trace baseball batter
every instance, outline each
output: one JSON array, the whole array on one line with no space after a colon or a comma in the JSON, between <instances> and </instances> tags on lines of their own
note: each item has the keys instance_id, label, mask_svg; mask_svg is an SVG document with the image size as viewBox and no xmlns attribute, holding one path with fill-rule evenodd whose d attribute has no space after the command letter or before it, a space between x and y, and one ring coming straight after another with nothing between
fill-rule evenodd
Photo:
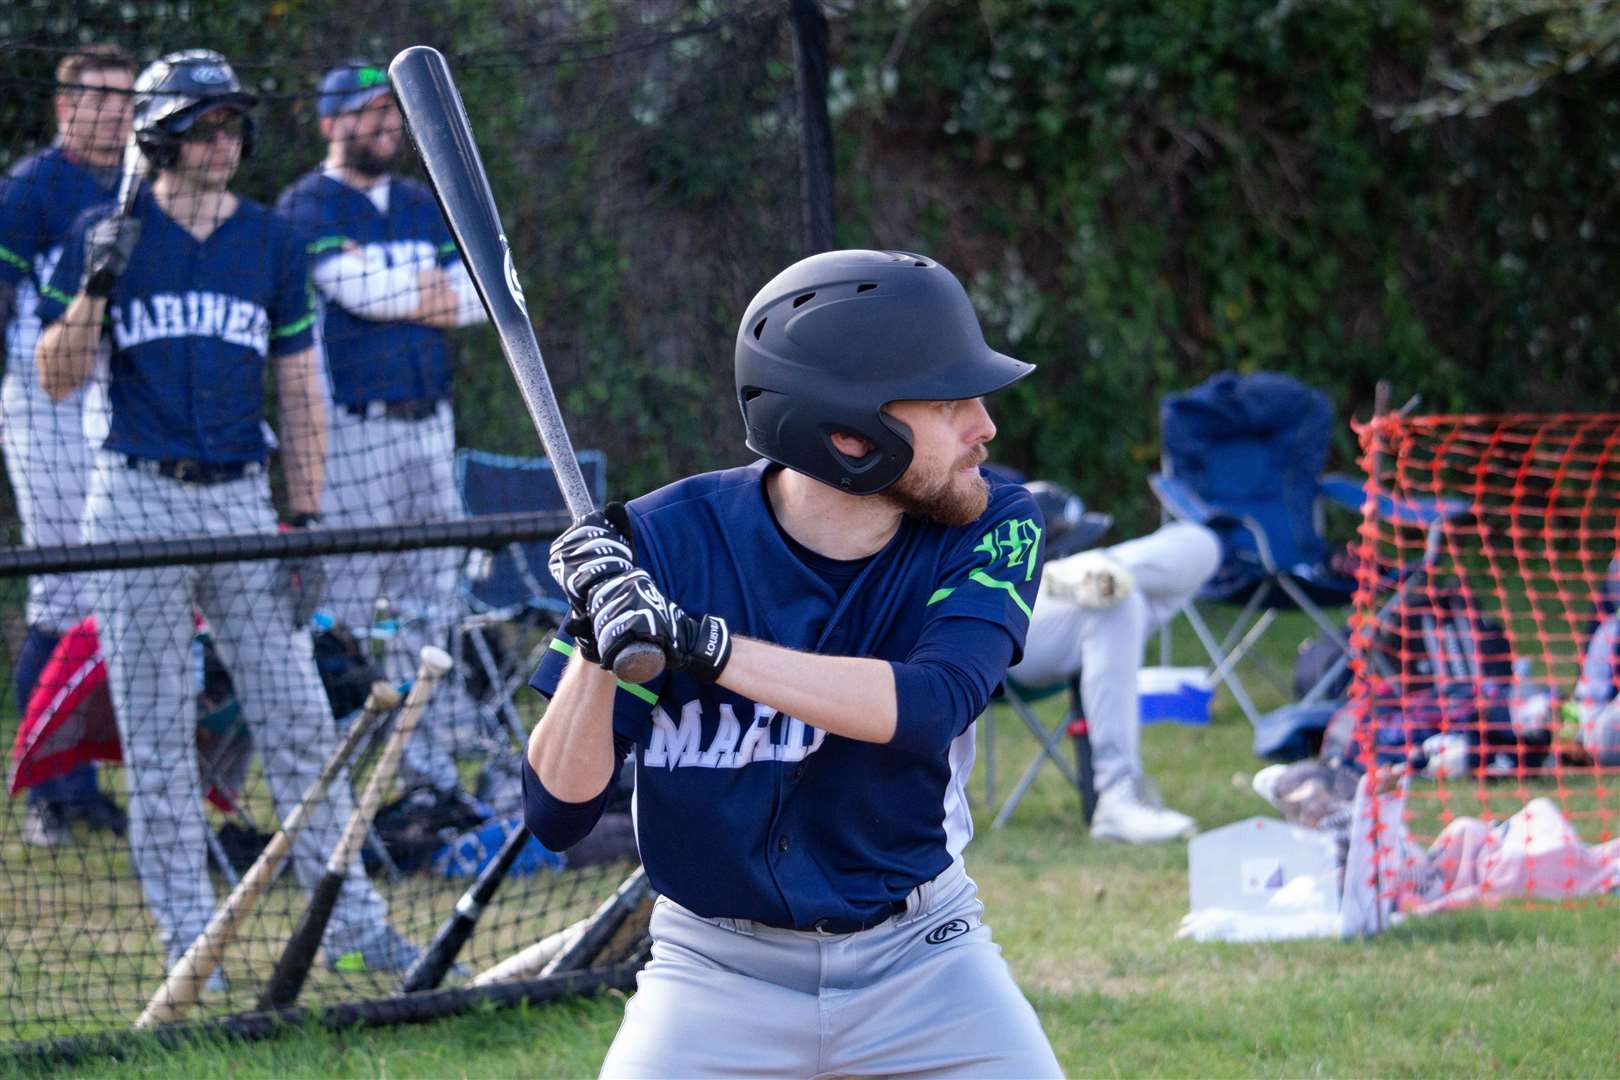
<instances>
[{"instance_id":1,"label":"baseball batter","mask_svg":"<svg viewBox=\"0 0 1620 1080\"><path fill-rule=\"evenodd\" d=\"M576 612L532 682L552 700L527 749L527 822L547 847L566 849L599 814L619 759L634 753L636 830L643 863L661 897L651 921L655 948L601 1071L607 1076L1060 1075L1050 1047L993 941L961 856L972 827L964 790L973 759L974 721L1020 652L1042 571L1042 519L1029 493L980 472L994 428L981 398L1033 370L988 348L964 289L943 265L906 252L836 251L801 260L773 279L751 302L736 338L736 386L756 464L683 480L574 527L553 544L552 568ZM607 669L630 641L652 641L664 649L670 670L647 686L617 685Z\"/></svg>"},{"instance_id":2,"label":"baseball batter","mask_svg":"<svg viewBox=\"0 0 1620 1080\"><path fill-rule=\"evenodd\" d=\"M322 165L290 185L279 198L276 212L294 225L308 246L322 313L321 333L333 394L323 518L327 523L354 526L459 518L464 515L455 477L455 437L450 398L450 356L445 330L484 320L484 311L432 194L417 182L391 175L404 139L402 119L383 68L360 60L349 60L323 76L317 110L328 153ZM387 653L390 676L408 679L423 644L445 646L464 552L445 548L345 556L329 562L327 606L337 619L356 629L368 626L380 597L405 618ZM406 773L447 793L461 791L448 744L452 714L468 707L455 679L439 693L407 750Z\"/></svg>"},{"instance_id":3,"label":"baseball batter","mask_svg":"<svg viewBox=\"0 0 1620 1080\"><path fill-rule=\"evenodd\" d=\"M57 67L54 106L58 137L54 145L21 159L0 182L0 326L5 332L6 369L0 388L0 430L4 436L6 465L22 525L23 542L32 546L77 545L91 454L83 426L82 391L56 403L41 388L34 366L40 290L60 256L63 238L76 218L91 206L112 201L118 184L120 160L129 129L133 65L116 46L92 45L64 57ZM27 634L18 652L14 684L22 712L60 636L90 613L84 575L57 574L30 578L26 608ZM81 818L121 831L123 814L97 789L94 766L86 764L29 790L30 811L22 835L32 843L48 846L68 842L70 821Z\"/></svg>"},{"instance_id":4,"label":"baseball batter","mask_svg":"<svg viewBox=\"0 0 1620 1080\"><path fill-rule=\"evenodd\" d=\"M110 427L91 474L85 519L86 541L101 542L189 535L275 532L276 518L269 495L263 422L266 364L274 369L280 406L283 464L293 515L313 514L321 497L325 394L312 342L313 312L302 246L266 209L232 194L227 186L254 139L253 97L243 92L224 57L204 49L168 55L144 70L135 82L134 131L157 176L140 194L128 219L93 210L74 227L40 303L39 371L45 390L60 401L92 378L108 380ZM315 668L309 631L293 625L290 597L276 589L274 564L261 562L135 569L101 575L97 605L129 783L129 833L133 861L172 962L205 926L215 906L206 867L189 659L194 605L207 615L262 758L264 776L280 813L290 813L335 745L335 727ZM329 963L354 952L369 966L396 969L409 964L413 952L385 923L385 905L355 862L326 941ZM313 886L351 811L348 783L338 783L295 842L294 866L306 889ZM97 364L97 343L106 336L111 355Z\"/></svg>"}]
</instances>

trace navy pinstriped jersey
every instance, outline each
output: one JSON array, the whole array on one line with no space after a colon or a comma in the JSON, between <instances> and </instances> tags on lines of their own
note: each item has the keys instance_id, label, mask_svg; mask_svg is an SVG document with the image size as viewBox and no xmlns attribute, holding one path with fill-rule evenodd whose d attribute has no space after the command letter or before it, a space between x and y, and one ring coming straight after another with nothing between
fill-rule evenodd
<instances>
[{"instance_id":1,"label":"navy pinstriped jersey","mask_svg":"<svg viewBox=\"0 0 1620 1080\"><path fill-rule=\"evenodd\" d=\"M113 200L118 174L113 170L93 170L73 160L60 146L52 146L21 159L0 181L0 282L16 289L12 321L6 328L7 371L33 380L33 352L39 329L36 311L40 286L48 280L62 249L62 241L79 215L93 206Z\"/></svg>"},{"instance_id":2,"label":"navy pinstriped jersey","mask_svg":"<svg viewBox=\"0 0 1620 1080\"><path fill-rule=\"evenodd\" d=\"M703 916L750 919L778 926L810 927L822 920L875 922L915 887L944 870L972 834L965 789L973 755L972 715L938 718L944 729L923 749L875 744L829 734L716 686L670 672L644 687L621 684L615 702L614 733L634 743L638 842L651 882L659 891ZM637 558L669 597L688 612L721 614L733 633L803 651L905 662L925 630L958 630L965 639L1001 627L1020 652L1040 579L1042 525L1038 509L1024 488L992 478L988 508L972 527L949 528L906 517L891 542L871 559L841 595L792 553L768 506L764 463L690 478L633 501L629 507ZM555 690L571 647L561 641L540 666L532 685L548 695Z\"/></svg>"},{"instance_id":3,"label":"navy pinstriped jersey","mask_svg":"<svg viewBox=\"0 0 1620 1080\"><path fill-rule=\"evenodd\" d=\"M147 187L137 198L133 211L143 224L127 270L115 282L108 302L106 339L112 342L110 377L111 427L103 446L110 450L161 460L191 459L212 464L261 461L269 455L262 430L266 357L293 353L311 347L315 314L303 251L292 231L263 207L246 200L201 243L161 210ZM38 313L46 325L58 319L82 283L85 230L110 212L110 206L88 212L75 225L41 301Z\"/></svg>"},{"instance_id":4,"label":"navy pinstriped jersey","mask_svg":"<svg viewBox=\"0 0 1620 1080\"><path fill-rule=\"evenodd\" d=\"M277 203L277 213L294 225L306 243L313 265L354 247L387 266L450 266L460 259L436 201L424 186L398 177L391 177L387 213L380 211L367 194L318 171L305 175L284 191ZM323 304L322 341L327 354L334 399L341 404L447 398L450 394L449 352L443 330L407 322L387 322L364 319L329 301Z\"/></svg>"}]
</instances>

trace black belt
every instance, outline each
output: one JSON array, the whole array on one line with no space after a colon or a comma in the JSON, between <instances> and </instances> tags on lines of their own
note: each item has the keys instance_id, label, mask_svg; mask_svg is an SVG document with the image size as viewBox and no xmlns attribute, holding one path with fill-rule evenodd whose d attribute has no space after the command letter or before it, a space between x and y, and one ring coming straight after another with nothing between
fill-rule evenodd
<instances>
[{"instance_id":1,"label":"black belt","mask_svg":"<svg viewBox=\"0 0 1620 1080\"><path fill-rule=\"evenodd\" d=\"M166 477L185 483L204 485L211 485L230 482L263 472L263 463L257 462L210 463L189 459L161 460L125 455L125 461L128 468L148 474Z\"/></svg>"},{"instance_id":2,"label":"black belt","mask_svg":"<svg viewBox=\"0 0 1620 1080\"><path fill-rule=\"evenodd\" d=\"M905 899L890 902L889 909L885 912L865 921L849 919L822 919L808 929L827 934L843 934L860 932L874 928L896 915L904 913L907 906Z\"/></svg>"},{"instance_id":3,"label":"black belt","mask_svg":"<svg viewBox=\"0 0 1620 1080\"><path fill-rule=\"evenodd\" d=\"M342 405L343 410L350 415L364 419L386 418L395 420L420 421L436 415L441 399L417 399L402 401L371 401Z\"/></svg>"}]
</instances>

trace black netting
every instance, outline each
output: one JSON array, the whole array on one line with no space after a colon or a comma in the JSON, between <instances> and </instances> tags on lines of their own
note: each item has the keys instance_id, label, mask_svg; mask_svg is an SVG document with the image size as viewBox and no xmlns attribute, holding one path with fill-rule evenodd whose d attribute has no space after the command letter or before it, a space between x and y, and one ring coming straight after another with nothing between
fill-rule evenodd
<instances>
[{"instance_id":1,"label":"black netting","mask_svg":"<svg viewBox=\"0 0 1620 1080\"><path fill-rule=\"evenodd\" d=\"M129 1025L338 744L373 681L404 686L424 645L446 647L458 663L428 707L346 883L302 1003L325 1005L388 995L412 949L425 944L521 811L518 750L541 705L523 686L560 612L544 567L544 520L563 508L491 331L405 138L379 66L405 44L434 43L450 57L593 494L634 492L674 472L716 464L714 431L735 427L735 404L706 392L706 366L728 363L736 313L756 285L803 250L799 101L789 7L776 3L399 3L304 4L80 3L72 10L28 0L0 11L0 318L7 330L2 432L8 477L0 565L1 726L12 796L0 810L0 1037L22 1040L108 1031ZM528 849L466 946L451 986L595 910L634 866L625 810L616 806L589 844L562 857ZM209 1018L252 1008L384 745L370 739L300 835L291 862L246 921L195 1013ZM144 152L131 199L118 202L130 123Z\"/></svg>"}]
</instances>

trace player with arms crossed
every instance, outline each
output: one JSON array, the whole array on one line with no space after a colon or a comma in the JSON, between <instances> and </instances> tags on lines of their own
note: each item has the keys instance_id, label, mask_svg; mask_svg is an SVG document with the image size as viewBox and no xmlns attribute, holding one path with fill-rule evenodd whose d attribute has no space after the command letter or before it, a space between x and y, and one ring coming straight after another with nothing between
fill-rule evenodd
<instances>
[{"instance_id":1,"label":"player with arms crossed","mask_svg":"<svg viewBox=\"0 0 1620 1080\"><path fill-rule=\"evenodd\" d=\"M328 154L321 166L290 185L278 199L277 212L296 227L308 247L323 314L321 336L333 392L323 519L329 524L361 526L459 518L464 515L455 477L455 434L450 398L450 354L445 330L485 320L485 313L431 191L408 179L391 175L405 139L403 121L384 69L361 60L349 60L323 76L317 108ZM464 553L458 548L339 556L329 566L327 605L335 617L353 629L369 625L379 598L407 619L387 654L389 676L408 679L424 643L445 647ZM450 796L462 791L448 745L453 714L470 708L454 682L439 693L406 751L405 774Z\"/></svg>"},{"instance_id":2,"label":"player with arms crossed","mask_svg":"<svg viewBox=\"0 0 1620 1080\"><path fill-rule=\"evenodd\" d=\"M92 206L113 201L118 186L119 166L129 130L133 65L123 51L112 45L88 45L63 57L57 67L54 107L58 136L54 144L19 161L0 182L0 326L6 333L6 369L0 396L6 462L26 543L37 548L78 544L91 453L82 413L84 393L77 391L58 403L45 394L35 373L34 354L40 329L36 311L41 289L61 255L63 239L76 218ZM18 652L14 684L22 714L61 635L90 613L84 575L58 574L31 577L26 606L27 634ZM42 847L68 843L73 819L122 833L124 814L98 789L94 766L88 763L29 789L29 812L23 827L23 839Z\"/></svg>"},{"instance_id":3,"label":"player with arms crossed","mask_svg":"<svg viewBox=\"0 0 1620 1080\"><path fill-rule=\"evenodd\" d=\"M595 821L623 755L635 753L637 837L646 872L661 897L652 917L653 952L602 1069L604 1075L1060 1075L1052 1050L981 919L982 905L961 860L972 826L964 790L973 758L974 721L1020 651L1040 578L1042 521L1028 491L980 472L995 428L981 399L1033 370L988 348L962 285L938 262L904 252L836 251L801 260L773 279L751 302L736 338L736 386L756 464L689 478L583 522L554 542L552 566L576 613L532 683L552 700L527 749L526 820L544 845L564 850ZM630 641L650 641L664 649L670 670L646 686L618 685L607 668Z\"/></svg>"},{"instance_id":4,"label":"player with arms crossed","mask_svg":"<svg viewBox=\"0 0 1620 1080\"><path fill-rule=\"evenodd\" d=\"M227 190L254 137L253 104L224 58L209 50L166 55L135 80L134 131L157 175L126 219L91 212L75 226L38 311L45 325L36 356L44 388L61 400L91 378L109 380L110 426L91 475L85 520L87 542L275 532L263 425L265 364L273 366L280 408L282 459L294 523L317 511L322 487L325 394L312 341L313 312L303 251L292 231L262 207ZM308 628L293 626L291 598L276 589L274 563L255 561L103 573L97 607L130 788L129 829L133 860L172 963L208 923L215 905L207 873L189 662L194 604L207 615L263 760L263 772L279 813L290 814L336 744L335 725L316 670ZM353 952L369 966L401 970L415 955L385 922L386 907L355 861L326 942L329 961ZM338 782L295 843L293 864L304 887L313 887L352 810L348 783ZM104 333L112 346L105 370L97 370L97 345Z\"/></svg>"}]
</instances>

